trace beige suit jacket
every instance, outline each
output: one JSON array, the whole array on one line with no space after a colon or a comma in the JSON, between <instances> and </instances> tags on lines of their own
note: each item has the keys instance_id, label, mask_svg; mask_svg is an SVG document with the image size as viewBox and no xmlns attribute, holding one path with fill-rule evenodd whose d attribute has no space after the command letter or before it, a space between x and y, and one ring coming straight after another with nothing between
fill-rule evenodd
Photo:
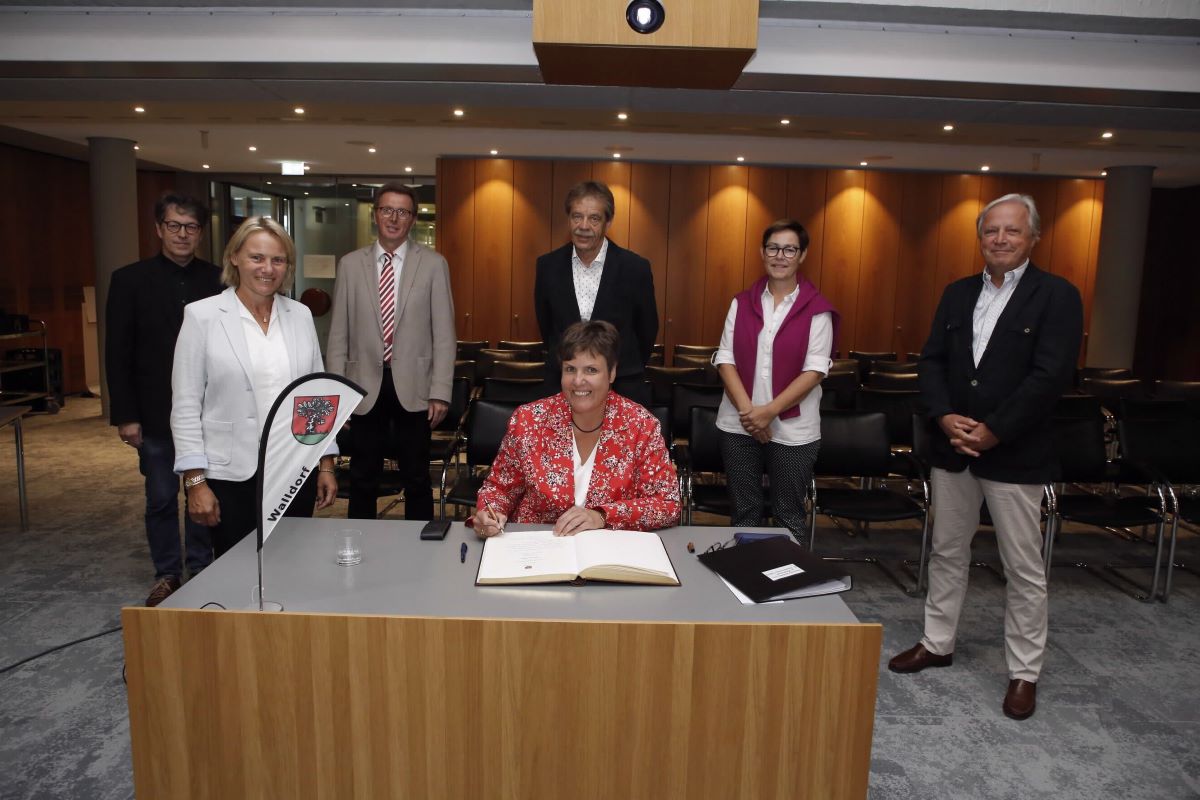
<instances>
[{"instance_id":1,"label":"beige suit jacket","mask_svg":"<svg viewBox=\"0 0 1200 800\"><path fill-rule=\"evenodd\" d=\"M430 399L450 402L457 344L448 266L445 258L409 239L397 293L391 372L397 398L407 412L426 411ZM367 392L355 413L364 414L371 410L378 399L383 373L382 324L373 244L342 257L337 270L326 361L328 370L352 380Z\"/></svg>"}]
</instances>

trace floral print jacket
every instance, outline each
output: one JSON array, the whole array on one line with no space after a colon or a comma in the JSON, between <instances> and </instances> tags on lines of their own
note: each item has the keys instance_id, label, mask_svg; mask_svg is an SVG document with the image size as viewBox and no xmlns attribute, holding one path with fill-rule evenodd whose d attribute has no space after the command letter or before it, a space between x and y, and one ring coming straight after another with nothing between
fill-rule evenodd
<instances>
[{"instance_id":1,"label":"floral print jacket","mask_svg":"<svg viewBox=\"0 0 1200 800\"><path fill-rule=\"evenodd\" d=\"M680 513L680 493L675 467L670 460L658 420L642 406L610 391L585 504L586 508L604 511L607 528L630 530L654 530L677 524ZM496 459L478 497L477 505L481 510L486 504L515 523L553 523L574 504L574 444L570 406L562 393L519 407L512 417Z\"/></svg>"}]
</instances>

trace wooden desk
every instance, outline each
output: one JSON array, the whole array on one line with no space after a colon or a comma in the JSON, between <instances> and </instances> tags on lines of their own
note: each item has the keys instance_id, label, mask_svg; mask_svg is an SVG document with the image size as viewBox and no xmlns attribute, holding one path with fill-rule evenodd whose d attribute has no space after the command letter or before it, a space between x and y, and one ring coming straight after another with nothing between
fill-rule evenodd
<instances>
[{"instance_id":1,"label":"wooden desk","mask_svg":"<svg viewBox=\"0 0 1200 800\"><path fill-rule=\"evenodd\" d=\"M32 410L32 406L0 406L0 428L12 424L14 432L15 454L17 474L20 521L20 531L28 531L28 510L23 451L22 417Z\"/></svg>"},{"instance_id":2,"label":"wooden desk","mask_svg":"<svg viewBox=\"0 0 1200 800\"><path fill-rule=\"evenodd\" d=\"M690 540L700 549L728 537L730 529L680 528L661 532L682 582L682 587L584 586L474 587L481 544L458 523L443 542L419 542L419 523L288 520L279 527L265 548L267 597L284 603L285 613L196 610L210 600L234 607L248 604L255 573L253 542L247 539L156 609L123 610L135 783L138 797L521 798L866 798L881 627L857 622L838 596L745 607L685 549ZM332 531L352 525L364 531L364 563L347 568L334 565ZM458 560L462 541L470 545L466 565Z\"/></svg>"}]
</instances>

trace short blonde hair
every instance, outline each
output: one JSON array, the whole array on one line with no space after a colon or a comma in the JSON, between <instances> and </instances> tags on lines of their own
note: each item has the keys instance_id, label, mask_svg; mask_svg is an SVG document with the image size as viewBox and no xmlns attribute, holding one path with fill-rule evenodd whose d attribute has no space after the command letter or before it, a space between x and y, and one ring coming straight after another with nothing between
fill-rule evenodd
<instances>
[{"instance_id":1,"label":"short blonde hair","mask_svg":"<svg viewBox=\"0 0 1200 800\"><path fill-rule=\"evenodd\" d=\"M233 262L232 257L242 248L249 237L256 233L263 232L272 236L282 244L286 252L288 263L284 278L278 291L282 293L290 290L295 276L296 252L294 242L281 224L268 216L253 216L246 219L231 237L225 248L222 259L222 271L221 280L224 285L236 288L240 285L240 277L237 266Z\"/></svg>"}]
</instances>

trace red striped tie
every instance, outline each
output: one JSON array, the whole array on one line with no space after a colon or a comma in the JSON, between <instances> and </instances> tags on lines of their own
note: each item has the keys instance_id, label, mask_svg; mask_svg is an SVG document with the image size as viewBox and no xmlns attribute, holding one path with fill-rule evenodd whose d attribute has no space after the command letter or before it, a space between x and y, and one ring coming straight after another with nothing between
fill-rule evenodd
<instances>
[{"instance_id":1,"label":"red striped tie","mask_svg":"<svg viewBox=\"0 0 1200 800\"><path fill-rule=\"evenodd\" d=\"M383 266L381 271L379 287L382 329L383 337L383 360L386 365L390 363L393 350L394 327L395 317L395 281L393 267L394 253L385 253Z\"/></svg>"}]
</instances>

